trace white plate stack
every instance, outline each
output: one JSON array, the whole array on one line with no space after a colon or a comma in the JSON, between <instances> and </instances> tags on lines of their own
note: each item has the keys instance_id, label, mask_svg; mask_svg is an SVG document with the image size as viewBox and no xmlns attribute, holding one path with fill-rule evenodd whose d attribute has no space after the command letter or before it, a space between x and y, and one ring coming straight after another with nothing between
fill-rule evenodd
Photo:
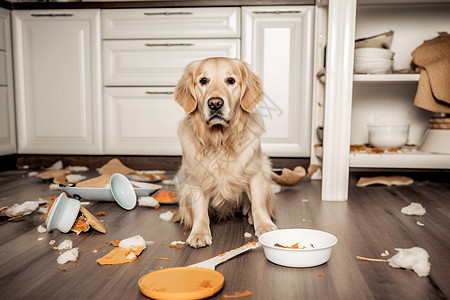
<instances>
[{"instance_id":1,"label":"white plate stack","mask_svg":"<svg viewBox=\"0 0 450 300\"><path fill-rule=\"evenodd\" d=\"M354 73L367 74L365 73L374 74L383 74L392 73L392 69L394 52L390 51L389 49L377 48L356 48L354 56Z\"/></svg>"}]
</instances>

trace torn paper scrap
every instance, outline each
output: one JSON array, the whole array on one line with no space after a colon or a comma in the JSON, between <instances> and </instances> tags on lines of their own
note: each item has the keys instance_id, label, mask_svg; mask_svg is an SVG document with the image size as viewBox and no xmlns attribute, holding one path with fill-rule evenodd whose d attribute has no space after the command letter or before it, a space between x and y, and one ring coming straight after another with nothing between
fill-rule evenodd
<instances>
[{"instance_id":1,"label":"torn paper scrap","mask_svg":"<svg viewBox=\"0 0 450 300\"><path fill-rule=\"evenodd\" d=\"M376 184L380 184L390 186L394 185L399 186L409 185L413 183L413 179L405 176L377 176L373 177L361 177L356 184L356 186L360 187L364 187L370 185Z\"/></svg>"},{"instance_id":2,"label":"torn paper scrap","mask_svg":"<svg viewBox=\"0 0 450 300\"><path fill-rule=\"evenodd\" d=\"M418 247L411 248L402 250L395 255L389 259L387 261L391 267L398 268L413 269L420 277L424 276L428 276L430 271L431 265L428 260L429 258L427 251L422 248Z\"/></svg>"},{"instance_id":3,"label":"torn paper scrap","mask_svg":"<svg viewBox=\"0 0 450 300\"><path fill-rule=\"evenodd\" d=\"M90 169L88 167L84 166L69 166L65 168L68 170L70 170L76 172L80 172L89 171Z\"/></svg>"},{"instance_id":4,"label":"torn paper scrap","mask_svg":"<svg viewBox=\"0 0 450 300\"><path fill-rule=\"evenodd\" d=\"M41 225L39 225L37 229L38 232L41 233L45 233L47 231L46 227L45 227Z\"/></svg>"},{"instance_id":5,"label":"torn paper scrap","mask_svg":"<svg viewBox=\"0 0 450 300\"><path fill-rule=\"evenodd\" d=\"M39 207L39 203L36 201L27 201L21 204L15 204L11 207L7 209L2 211L2 215L7 215L5 216L12 217L23 216L28 215L35 211Z\"/></svg>"},{"instance_id":6,"label":"torn paper scrap","mask_svg":"<svg viewBox=\"0 0 450 300\"><path fill-rule=\"evenodd\" d=\"M139 197L138 201L138 205L140 206L147 207L155 208L155 209L159 208L160 204L159 203L154 197L148 196L141 196L143 197Z\"/></svg>"},{"instance_id":7,"label":"torn paper scrap","mask_svg":"<svg viewBox=\"0 0 450 300\"><path fill-rule=\"evenodd\" d=\"M60 255L57 259L58 264L64 264L70 261L77 261L78 255L79 253L78 248L74 248L66 251Z\"/></svg>"},{"instance_id":8,"label":"torn paper scrap","mask_svg":"<svg viewBox=\"0 0 450 300\"><path fill-rule=\"evenodd\" d=\"M165 221L171 221L174 215L174 212L170 211L167 211L167 212L160 214L160 218Z\"/></svg>"},{"instance_id":9,"label":"torn paper scrap","mask_svg":"<svg viewBox=\"0 0 450 300\"><path fill-rule=\"evenodd\" d=\"M72 184L80 182L86 179L87 177L83 175L77 174L69 174L65 176L67 177L66 178L67 182L72 183Z\"/></svg>"},{"instance_id":10,"label":"torn paper scrap","mask_svg":"<svg viewBox=\"0 0 450 300\"><path fill-rule=\"evenodd\" d=\"M59 170L63 169L63 164L61 160L60 160L56 162L51 166L45 169L48 170Z\"/></svg>"},{"instance_id":11,"label":"torn paper scrap","mask_svg":"<svg viewBox=\"0 0 450 300\"><path fill-rule=\"evenodd\" d=\"M251 238L252 236L252 234L248 232L245 232L244 235L245 238Z\"/></svg>"},{"instance_id":12,"label":"torn paper scrap","mask_svg":"<svg viewBox=\"0 0 450 300\"><path fill-rule=\"evenodd\" d=\"M419 203L413 202L411 204L407 206L402 208L401 211L403 214L410 215L416 215L420 216L425 214L426 212L425 208Z\"/></svg>"},{"instance_id":13,"label":"torn paper scrap","mask_svg":"<svg viewBox=\"0 0 450 300\"><path fill-rule=\"evenodd\" d=\"M68 249L72 249L73 245L72 241L70 240L63 240L65 241L61 242L57 248L59 250Z\"/></svg>"}]
</instances>

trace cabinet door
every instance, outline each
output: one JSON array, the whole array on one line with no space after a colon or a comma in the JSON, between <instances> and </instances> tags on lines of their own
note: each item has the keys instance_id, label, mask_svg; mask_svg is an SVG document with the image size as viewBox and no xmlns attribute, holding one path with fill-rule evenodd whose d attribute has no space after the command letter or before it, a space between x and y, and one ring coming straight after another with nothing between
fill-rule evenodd
<instances>
[{"instance_id":1,"label":"cabinet door","mask_svg":"<svg viewBox=\"0 0 450 300\"><path fill-rule=\"evenodd\" d=\"M181 147L178 140L177 131L178 124L184 117L184 111L175 101L173 97L174 87L124 88L113 87L104 89L105 103L105 154L129 154L152 155L181 155Z\"/></svg>"},{"instance_id":2,"label":"cabinet door","mask_svg":"<svg viewBox=\"0 0 450 300\"><path fill-rule=\"evenodd\" d=\"M5 9L0 8L0 155L16 154L16 144L15 121L14 100L12 72L11 38L10 29L10 11Z\"/></svg>"},{"instance_id":3,"label":"cabinet door","mask_svg":"<svg viewBox=\"0 0 450 300\"><path fill-rule=\"evenodd\" d=\"M95 154L102 153L102 141L100 57L100 10L38 10L34 11L13 11L14 54L17 112L18 138L18 153L69 154Z\"/></svg>"},{"instance_id":4,"label":"cabinet door","mask_svg":"<svg viewBox=\"0 0 450 300\"><path fill-rule=\"evenodd\" d=\"M239 39L206 39L204 40L126 40L103 41L104 80L104 84L108 86L112 85L133 86L165 86L176 85L183 72L186 65L195 60L202 59L207 57L218 56L235 58L239 57Z\"/></svg>"},{"instance_id":5,"label":"cabinet door","mask_svg":"<svg viewBox=\"0 0 450 300\"><path fill-rule=\"evenodd\" d=\"M263 82L265 97L257 108L265 123L266 131L262 138L262 146L264 151L272 156L310 156L310 129L312 93L313 31L314 6L290 6L288 7L246 7L242 9L243 20L242 29L242 56L243 60L253 65L255 72L259 75Z\"/></svg>"}]
</instances>

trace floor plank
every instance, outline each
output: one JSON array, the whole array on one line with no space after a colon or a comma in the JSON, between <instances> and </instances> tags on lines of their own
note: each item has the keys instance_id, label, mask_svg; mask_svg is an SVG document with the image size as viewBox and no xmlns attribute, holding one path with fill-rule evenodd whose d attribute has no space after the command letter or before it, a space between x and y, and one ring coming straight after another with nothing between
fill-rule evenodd
<instances>
[{"instance_id":1,"label":"floor plank","mask_svg":"<svg viewBox=\"0 0 450 300\"><path fill-rule=\"evenodd\" d=\"M223 299L224 295L249 290L253 295L242 299L448 299L450 295L450 180L447 172L429 174L423 173L405 173L416 180L412 185L401 187L371 186L362 188L355 186L356 180L364 174L353 172L350 179L349 200L345 202L324 202L320 200L321 182L305 180L290 188L284 187L276 197L276 224L281 228L308 228L324 230L337 236L338 242L328 263L314 268L288 268L275 265L266 260L262 249L252 250L218 266L217 270L225 276L225 284L222 290L210 299ZM252 226L244 219L240 218L212 224L213 244L207 248L193 249L187 246L182 249L169 248L168 244L173 241L185 240L189 231L174 223L163 221L159 218L160 214L169 210L176 210L175 206L163 206L157 210L139 207L127 212L114 203L92 201L86 207L94 214L103 210L107 215L101 218L108 231L106 235L93 231L77 235L73 233L64 234L57 231L39 234L36 228L43 223L43 215L37 213L13 220L0 219L0 282L2 299L58 299L69 298L106 299L146 299L139 291L137 283L140 277L152 271L164 268L189 265L237 247L256 238L244 238L244 232L254 233ZM34 177L27 177L29 170L12 170L0 173L0 206L10 206L16 203L57 195L61 191L50 191L47 184ZM387 249L391 255L396 254L395 248L408 248L414 246L422 247L430 253L431 272L429 277L419 277L413 271L391 268L386 263L358 261L356 255L377 258ZM106 244L108 241L130 237L138 234L155 243L147 248L135 262L121 265L99 266L95 261L114 247ZM62 265L68 270L62 271L56 261L59 253L49 244L49 240L56 240L56 245L69 238L80 251L79 260ZM424 216L406 216L399 210L412 202L420 202L428 210ZM167 261L154 257L170 257ZM88 176L94 176L96 172L87 172ZM417 221L423 222L424 226L417 225Z\"/></svg>"}]
</instances>

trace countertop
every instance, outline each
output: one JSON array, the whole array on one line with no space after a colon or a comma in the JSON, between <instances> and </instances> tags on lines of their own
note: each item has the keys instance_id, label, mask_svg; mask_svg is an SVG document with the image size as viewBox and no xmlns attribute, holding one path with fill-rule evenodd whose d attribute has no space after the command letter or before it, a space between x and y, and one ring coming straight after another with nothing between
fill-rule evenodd
<instances>
[{"instance_id":1,"label":"countertop","mask_svg":"<svg viewBox=\"0 0 450 300\"><path fill-rule=\"evenodd\" d=\"M270 0L201 0L197 1L193 0L180 0L176 1L162 0L125 1L66 1L62 2L32 1L14 1L0 0L0 7L14 10L37 9L82 9L105 8L152 8L175 7L212 7L235 6L254 6L307 5L315 5L315 0L280 0L276 1Z\"/></svg>"}]
</instances>

